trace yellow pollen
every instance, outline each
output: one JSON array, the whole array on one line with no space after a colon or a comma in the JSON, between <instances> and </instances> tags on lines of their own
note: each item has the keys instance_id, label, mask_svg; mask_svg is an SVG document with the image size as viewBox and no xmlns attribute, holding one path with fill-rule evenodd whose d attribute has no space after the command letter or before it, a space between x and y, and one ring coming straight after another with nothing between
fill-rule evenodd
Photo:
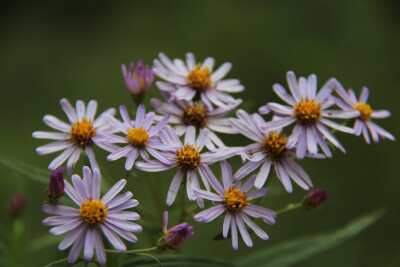
<instances>
[{"instance_id":1,"label":"yellow pollen","mask_svg":"<svg viewBox=\"0 0 400 267\"><path fill-rule=\"evenodd\" d=\"M359 111L361 113L360 118L362 120L368 120L373 112L373 111L370 105L362 102L359 102L355 107L355 109Z\"/></svg>"},{"instance_id":2,"label":"yellow pollen","mask_svg":"<svg viewBox=\"0 0 400 267\"><path fill-rule=\"evenodd\" d=\"M232 212L235 212L240 211L250 204L251 199L247 199L246 192L247 191L243 192L239 189L235 189L235 183L234 185L229 187L224 196L224 204L227 209Z\"/></svg>"},{"instance_id":3,"label":"yellow pollen","mask_svg":"<svg viewBox=\"0 0 400 267\"><path fill-rule=\"evenodd\" d=\"M97 201L91 200L91 197L89 197L89 200L87 200L81 205L80 210L82 220L86 222L87 224L92 225L97 225L101 223L106 219L107 215L107 209L101 201Z\"/></svg>"},{"instance_id":4,"label":"yellow pollen","mask_svg":"<svg viewBox=\"0 0 400 267\"><path fill-rule=\"evenodd\" d=\"M283 155L286 151L286 147L287 141L283 134L277 133L279 132L270 131L268 136L265 136L263 146L263 151L268 154L271 158L278 158Z\"/></svg>"},{"instance_id":5,"label":"yellow pollen","mask_svg":"<svg viewBox=\"0 0 400 267\"><path fill-rule=\"evenodd\" d=\"M146 147L149 139L149 135L144 128L143 130L141 125L141 127L139 128L135 128L131 129L129 127L127 133L128 133L127 137L130 142L134 147L141 148Z\"/></svg>"},{"instance_id":6,"label":"yellow pollen","mask_svg":"<svg viewBox=\"0 0 400 267\"><path fill-rule=\"evenodd\" d=\"M322 113L322 104L319 102L315 102L315 98L311 100L310 101L307 97L305 100L301 98L300 102L294 106L295 114L296 118L303 124L311 124L317 122L320 117Z\"/></svg>"},{"instance_id":7,"label":"yellow pollen","mask_svg":"<svg viewBox=\"0 0 400 267\"><path fill-rule=\"evenodd\" d=\"M207 123L207 108L202 105L195 102L193 105L189 105L185 107L184 112L182 118L182 122L186 125L192 125L199 129L203 128Z\"/></svg>"},{"instance_id":8,"label":"yellow pollen","mask_svg":"<svg viewBox=\"0 0 400 267\"><path fill-rule=\"evenodd\" d=\"M199 147L195 145L195 146L187 144L185 146L181 148L176 151L176 158L175 158L177 165L181 168L187 169L189 170L196 169L200 164L201 157L199 151Z\"/></svg>"},{"instance_id":9,"label":"yellow pollen","mask_svg":"<svg viewBox=\"0 0 400 267\"><path fill-rule=\"evenodd\" d=\"M210 88L212 82L211 79L211 75L212 71L207 68L209 67L206 67L201 70L201 65L199 64L192 70L191 70L187 77L187 80L190 87L195 90L199 92L203 92Z\"/></svg>"},{"instance_id":10,"label":"yellow pollen","mask_svg":"<svg viewBox=\"0 0 400 267\"><path fill-rule=\"evenodd\" d=\"M89 121L84 117L82 117L82 122L80 122L76 121L75 123L71 125L70 135L74 142L82 146L93 143L92 142L92 138L96 136L96 131L90 119Z\"/></svg>"}]
</instances>

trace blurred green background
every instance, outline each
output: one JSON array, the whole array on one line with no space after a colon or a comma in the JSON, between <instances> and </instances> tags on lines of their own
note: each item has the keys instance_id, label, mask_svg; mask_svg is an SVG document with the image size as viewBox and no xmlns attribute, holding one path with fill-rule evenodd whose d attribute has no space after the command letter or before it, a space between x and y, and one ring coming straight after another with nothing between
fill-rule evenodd
<instances>
[{"instance_id":1,"label":"blurred green background","mask_svg":"<svg viewBox=\"0 0 400 267\"><path fill-rule=\"evenodd\" d=\"M400 17L400 2L371 0L347 1L225 1L218 1L79 1L2 1L0 12L1 26L0 30L1 124L0 141L1 155L21 160L45 168L57 154L39 157L35 152L35 148L48 142L33 139L30 134L36 130L49 130L42 121L43 114L52 114L66 120L58 101L65 96L71 101L97 99L100 111L123 104L130 108L134 106L124 85L119 64L142 59L149 65L161 50L172 58L184 58L185 52L192 51L200 61L209 55L216 58L216 67L226 61L234 63L229 78L239 78L246 88L245 92L233 96L243 98L245 102L241 107L250 112L269 101L280 102L272 90L272 84L278 82L286 86L285 72L292 69L298 75L317 74L320 85L333 75L346 87L353 87L358 94L364 84L370 88L370 103L373 108L390 110L393 116L377 123L399 137ZM278 217L275 227L262 226L270 235L269 242L253 238L256 248L250 249L241 244L239 251L232 254L230 241L210 241L222 228L221 218L205 226L188 219L198 234L186 243L181 254L218 258L225 255L234 263L236 258L292 238L337 229L356 216L384 207L388 210L382 219L355 238L343 245L303 261L299 266L400 266L399 197L399 147L397 142L383 141L378 144L366 145L363 139L338 133L338 137L347 150L347 154L336 151L332 160L304 160L301 164L310 175L315 186L328 189L329 197L323 209L310 211L299 210ZM45 215L40 208L46 198L45 187L29 181L0 164L1 224L11 230L11 221L8 211L8 199L15 193L22 193L28 198L28 206L23 218L28 225L25 244L29 246L34 239L46 233L50 229L40 224ZM146 178L166 189L159 195L163 206L173 171L150 175L138 172L136 178L131 176L128 187L137 199L155 215L155 200L149 196ZM296 185L293 194L270 194L262 204L273 209L278 209L301 198L306 193ZM29 266L42 266L54 260L66 257L68 250L60 253L54 244L29 257ZM104 169L118 179L124 175L123 161L106 163L106 153L97 149L96 154ZM157 237L141 233L136 248L150 247ZM249 143L248 139L225 135L223 140L232 145L244 145ZM160 97L155 86L146 101L152 96ZM239 168L240 159L233 159L234 171ZM179 221L172 216L170 225Z\"/></svg>"}]
</instances>

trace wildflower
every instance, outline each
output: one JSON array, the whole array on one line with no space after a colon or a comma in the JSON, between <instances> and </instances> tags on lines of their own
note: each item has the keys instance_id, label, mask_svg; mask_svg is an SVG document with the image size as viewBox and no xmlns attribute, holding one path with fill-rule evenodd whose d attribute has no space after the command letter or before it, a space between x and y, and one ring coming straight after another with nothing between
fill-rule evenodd
<instances>
[{"instance_id":1,"label":"wildflower","mask_svg":"<svg viewBox=\"0 0 400 267\"><path fill-rule=\"evenodd\" d=\"M65 150L51 162L48 167L50 170L54 170L61 165L68 159L66 166L68 176L73 174L73 169L80 156L82 151L86 153L92 168L99 168L92 149L92 142L100 147L109 151L113 151L115 147L98 142L92 139L98 134L104 132L113 132L104 116L105 114L114 115L116 111L113 107L105 111L96 119L94 119L97 108L97 102L91 99L86 108L83 101L79 100L76 103L76 111L72 106L67 99L61 99L60 103L70 122L70 125L51 115L45 115L43 120L48 126L62 132L46 132L38 131L31 134L34 138L58 140L49 144L37 148L36 151L39 155L43 155L63 150Z\"/></svg>"},{"instance_id":2,"label":"wildflower","mask_svg":"<svg viewBox=\"0 0 400 267\"><path fill-rule=\"evenodd\" d=\"M223 225L223 237L227 239L229 228L231 232L233 250L238 250L238 229L245 243L248 247L252 247L253 244L247 229L246 225L253 230L255 234L264 240L269 239L268 235L246 215L256 218L261 218L266 223L271 225L275 224L276 213L271 210L251 204L251 200L264 196L268 193L268 189L264 188L250 192L248 192L254 184L255 176L253 176L242 185L240 180L232 184L232 170L230 165L224 159L221 163L222 177L223 185L218 181L208 166L202 169L203 174L209 181L217 194L202 190L194 189L195 193L200 197L216 202L220 202L222 204L217 204L212 207L197 214L193 217L197 221L207 223L212 221L224 213L226 213Z\"/></svg>"},{"instance_id":3,"label":"wildflower","mask_svg":"<svg viewBox=\"0 0 400 267\"><path fill-rule=\"evenodd\" d=\"M176 59L172 62L165 54L159 53L160 62L158 59L154 60L154 73L161 78L169 82L157 82L156 84L160 90L169 94L173 99L182 100L191 100L197 96L200 99L210 108L212 108L212 103L219 107L224 107L229 103L234 103L235 100L224 92L242 92L244 88L237 79L220 80L231 70L232 64L227 62L215 71L213 71L214 63L214 59L210 57L206 58L204 62L196 64L194 56L191 52L186 54L186 64L180 59Z\"/></svg>"},{"instance_id":4,"label":"wildflower","mask_svg":"<svg viewBox=\"0 0 400 267\"><path fill-rule=\"evenodd\" d=\"M63 196L64 192L64 178L63 174L65 170L65 167L61 166L54 171L50 174L50 180L48 185L47 192L49 199L50 203L56 202Z\"/></svg>"},{"instance_id":5,"label":"wildflower","mask_svg":"<svg viewBox=\"0 0 400 267\"><path fill-rule=\"evenodd\" d=\"M24 196L20 194L14 194L9 201L9 210L12 216L15 217L19 216L24 210L26 206L27 202L25 196Z\"/></svg>"},{"instance_id":6,"label":"wildflower","mask_svg":"<svg viewBox=\"0 0 400 267\"><path fill-rule=\"evenodd\" d=\"M379 142L379 137L383 138L383 139L387 138L393 141L396 140L394 136L373 122L372 122L371 118L377 119L380 118L387 118L392 114L386 110L373 110L369 104L367 103L369 95L369 90L367 87L363 87L363 88L358 101L353 89L349 89L347 93L342 85L338 81L338 86L336 87L336 91L341 97L343 101L336 99L338 104L343 110L348 111L358 111L359 113L358 117L355 118L354 127L355 134L358 136L362 133L366 142L370 145L370 138L368 133L368 129L375 143Z\"/></svg>"},{"instance_id":7,"label":"wildflower","mask_svg":"<svg viewBox=\"0 0 400 267\"><path fill-rule=\"evenodd\" d=\"M165 126L170 116L167 116L156 125L154 127L152 124L154 120L154 112L145 113L145 108L142 103L138 108L136 114L136 120L132 122L125 106L121 105L119 110L123 121L122 123L110 115L106 115L106 117L116 130L123 133L126 137L123 137L107 133L103 133L94 138L94 139L106 144L120 143L128 145L117 149L107 157L108 160L113 161L123 157L127 157L125 168L127 171L131 170L135 162L139 155L145 160L149 160L148 152L157 159L164 162L170 162L156 149L163 149L166 147L159 140L158 135L159 131Z\"/></svg>"},{"instance_id":8,"label":"wildflower","mask_svg":"<svg viewBox=\"0 0 400 267\"><path fill-rule=\"evenodd\" d=\"M293 189L290 178L301 187L306 190L313 186L312 182L307 174L289 155L294 154L296 149L287 147L287 138L279 131L267 131L262 128L265 123L262 117L257 114L249 115L243 110L238 110L237 115L239 119L230 119L232 127L247 137L256 142L243 148L241 152L245 154L250 152L252 156L246 156L250 161L243 166L235 173L234 178L240 180L261 166L260 170L257 175L255 181L255 187L259 189L264 185L268 177L272 165L274 165L276 174L278 178L284 186L287 192L291 193ZM320 154L311 155L307 153L307 156L316 157L325 157Z\"/></svg>"},{"instance_id":9,"label":"wildflower","mask_svg":"<svg viewBox=\"0 0 400 267\"><path fill-rule=\"evenodd\" d=\"M159 249L160 250L175 249L183 245L183 244L186 240L194 235L194 232L192 232L193 227L188 225L186 222L175 226L169 229L167 228L168 222L168 213L169 212L165 211L163 217L163 236L158 245Z\"/></svg>"},{"instance_id":10,"label":"wildflower","mask_svg":"<svg viewBox=\"0 0 400 267\"><path fill-rule=\"evenodd\" d=\"M183 178L186 178L187 193L189 200L193 201L196 200L201 208L204 204L201 198L197 198L193 191L195 188L199 189L200 187L196 170L200 170L205 167L205 166L230 157L236 154L235 149L224 147L212 152L201 153L210 130L206 129L196 138L196 131L194 126L189 126L186 133L184 143L180 141L178 136L172 128L167 125L164 130L160 132L159 136L161 141L166 145L165 150L162 154L168 159L168 162L153 160L136 162L135 167L140 170L150 172L156 172L166 170L176 166L180 169L175 175L168 191L166 203L168 206L172 205L175 199ZM209 189L209 185L202 175L201 178L206 188Z\"/></svg>"},{"instance_id":11,"label":"wildflower","mask_svg":"<svg viewBox=\"0 0 400 267\"><path fill-rule=\"evenodd\" d=\"M123 210L137 206L139 203L136 199L131 199L132 195L129 191L117 197L116 196L123 188L126 183L125 178L119 181L100 199L101 175L99 169L94 169L93 174L88 166L83 167L83 180L77 175L73 175L71 178L74 187L64 179L65 192L78 207L78 209L65 206L47 204L43 205L43 209L46 213L53 214L58 216L49 217L43 220L43 224L47 226L55 226L48 231L54 235L59 235L70 232L61 242L58 247L61 251L72 246L68 258L68 262L72 263L76 261L84 246L84 259L89 262L92 258L95 250L99 263L103 266L106 262L106 258L103 241L100 233L100 229L110 242L115 249L123 254L127 249L119 236L130 242L137 242L137 237L130 232L141 232L143 227L130 221L141 219L138 213Z\"/></svg>"},{"instance_id":12,"label":"wildflower","mask_svg":"<svg viewBox=\"0 0 400 267\"><path fill-rule=\"evenodd\" d=\"M315 208L321 205L325 201L328 196L326 190L319 188L315 188L308 193L307 196L304 201L303 206L308 209Z\"/></svg>"},{"instance_id":13,"label":"wildflower","mask_svg":"<svg viewBox=\"0 0 400 267\"><path fill-rule=\"evenodd\" d=\"M345 153L345 149L330 131L325 127L327 126L339 131L353 134L355 130L327 119L325 118L342 118L347 119L359 116L358 111L325 110L335 103L331 96L332 91L337 85L337 80L333 77L327 82L317 94L317 79L315 74L311 74L307 79L301 76L297 83L295 75L291 70L287 74L288 85L292 95L289 95L281 84L276 84L272 87L277 95L290 106L281 105L276 103L268 103L264 106L260 107L259 112L262 114L266 114L273 110L275 116L274 120L266 124L265 128L271 130L284 127L295 122L297 123L288 141L288 146L293 147L297 145L296 152L297 158L302 159L306 154L306 150L313 154L317 154L319 146L327 157L332 157L330 149L326 143L325 139L329 140L333 145Z\"/></svg>"},{"instance_id":14,"label":"wildflower","mask_svg":"<svg viewBox=\"0 0 400 267\"><path fill-rule=\"evenodd\" d=\"M136 103L140 103L144 95L151 87L154 81L154 73L151 68L147 65L143 64L142 60L139 60L135 68L133 62L130 63L128 71L125 64L121 64L122 74L123 74L126 86L133 97Z\"/></svg>"},{"instance_id":15,"label":"wildflower","mask_svg":"<svg viewBox=\"0 0 400 267\"><path fill-rule=\"evenodd\" d=\"M151 105L155 111L162 114L171 116L169 122L171 124L175 124L175 130L179 136L180 135L184 134L191 125L201 132L205 129L209 129L209 133L208 138L205 143L206 147L211 150L215 149L214 143L218 147L224 147L225 145L223 142L214 132L227 133L236 133L230 124L228 119L223 117L237 107L242 101L241 99L235 100L235 103L227 104L225 108L210 109L201 101L197 102L189 101L175 101L168 103L153 98L151 101Z\"/></svg>"}]
</instances>

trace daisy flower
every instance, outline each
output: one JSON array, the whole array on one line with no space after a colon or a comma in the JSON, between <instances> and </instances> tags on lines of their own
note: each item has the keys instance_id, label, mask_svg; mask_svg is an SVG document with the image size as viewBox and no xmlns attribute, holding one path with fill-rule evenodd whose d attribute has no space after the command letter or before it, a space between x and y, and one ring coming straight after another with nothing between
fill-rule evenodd
<instances>
[{"instance_id":1,"label":"daisy flower","mask_svg":"<svg viewBox=\"0 0 400 267\"><path fill-rule=\"evenodd\" d=\"M293 123L296 123L291 136L289 137L288 144L290 148L297 144L296 154L299 159L303 159L308 150L311 154L317 154L318 144L327 157L333 156L325 140L329 140L333 145L345 153L345 149L335 137L328 129L327 126L339 131L354 134L354 130L327 119L328 118L340 118L347 119L359 116L358 111L326 110L336 103L332 98L331 94L337 84L337 80L333 77L324 85L317 94L317 78L315 74L311 74L307 79L301 76L298 82L295 75L291 70L287 74L287 80L291 94L288 94L281 84L274 84L273 89L280 98L290 106L273 103L268 103L264 106L260 107L259 112L262 114L266 114L273 110L275 116L274 120L265 124L265 128L271 130L284 127Z\"/></svg>"},{"instance_id":2,"label":"daisy flower","mask_svg":"<svg viewBox=\"0 0 400 267\"><path fill-rule=\"evenodd\" d=\"M162 240L160 243L161 246L159 248L162 250L172 249L176 249L183 245L183 244L186 240L194 235L194 232L192 232L193 228L194 227L190 226L185 222L168 229L168 213L166 210L163 215L163 235Z\"/></svg>"},{"instance_id":3,"label":"daisy flower","mask_svg":"<svg viewBox=\"0 0 400 267\"><path fill-rule=\"evenodd\" d=\"M122 157L126 157L125 170L130 171L139 155L148 162L149 158L148 152L154 157L162 162L170 162L156 149L168 149L169 146L166 146L162 144L158 137L158 132L168 123L169 116L167 116L156 125L152 125L154 118L154 112L145 113L145 108L142 103L137 109L135 122L131 120L125 106L121 105L119 109L123 122L121 122L112 116L108 115L105 117L109 120L110 124L114 126L117 131L122 132L125 136L123 137L107 133L103 133L94 138L94 139L107 144L118 143L126 144L126 146L117 149L106 158L110 161L114 161Z\"/></svg>"},{"instance_id":4,"label":"daisy flower","mask_svg":"<svg viewBox=\"0 0 400 267\"><path fill-rule=\"evenodd\" d=\"M105 111L95 120L95 116L97 109L97 102L94 100L90 100L86 108L82 100L76 101L76 111L67 99L61 99L60 103L69 120L69 124L62 121L51 115L45 115L43 118L44 123L61 132L49 132L37 131L32 134L34 138L58 140L49 144L38 147L36 151L39 155L43 155L63 150L65 150L51 162L48 167L50 170L54 170L61 165L68 159L66 167L68 176L72 175L74 167L80 156L82 151L86 153L92 168L99 168L92 149L92 143L106 150L113 151L115 146L105 144L94 140L95 136L103 132L114 132L103 115L108 114L112 116L116 113L115 109L111 108Z\"/></svg>"},{"instance_id":5,"label":"daisy flower","mask_svg":"<svg viewBox=\"0 0 400 267\"><path fill-rule=\"evenodd\" d=\"M142 60L138 60L135 70L134 68L134 64L135 63L131 62L128 70L125 64L122 64L121 67L122 72L126 86L132 95L137 95L142 94L149 90L152 85L154 81L154 73L151 68L147 65L143 64Z\"/></svg>"},{"instance_id":6,"label":"daisy flower","mask_svg":"<svg viewBox=\"0 0 400 267\"><path fill-rule=\"evenodd\" d=\"M43 219L43 224L47 226L55 226L48 231L54 235L59 235L70 232L57 247L61 250L65 250L72 245L68 258L69 263L75 262L83 249L84 259L91 262L95 250L99 263L103 266L106 262L106 257L103 242L100 231L101 230L115 249L122 253L126 251L126 247L119 236L130 242L137 242L137 237L130 232L141 232L143 228L139 225L130 221L139 220L140 216L135 212L123 211L136 206L140 203L136 199L131 199L133 193L127 192L117 197L116 196L123 188L126 183L125 178L119 181L100 199L101 175L99 169L94 169L93 174L88 166L83 167L83 180L76 174L71 177L73 186L65 180L65 192L79 208L75 208L64 206L47 204L43 205L43 209L46 213L57 215Z\"/></svg>"},{"instance_id":7,"label":"daisy flower","mask_svg":"<svg viewBox=\"0 0 400 267\"><path fill-rule=\"evenodd\" d=\"M205 144L208 149L213 150L215 149L214 143L218 147L223 147L225 146L222 140L213 132L230 133L236 133L229 123L229 119L223 117L237 107L242 101L241 99L235 100L235 102L229 104L224 108L210 109L201 101L197 102L189 101L179 101L179 100L168 103L153 98L150 103L153 109L157 112L162 114L171 116L169 122L171 124L175 124L175 130L179 136L180 135L184 134L191 125L201 132L205 129L210 129L209 134Z\"/></svg>"},{"instance_id":8,"label":"daisy flower","mask_svg":"<svg viewBox=\"0 0 400 267\"><path fill-rule=\"evenodd\" d=\"M266 131L261 127L266 123L260 115L254 114L251 116L243 110L238 110L237 115L239 119L231 119L232 126L239 132L257 143L255 143L243 148L242 153L252 153L252 156L247 157L250 161L243 166L235 173L234 178L240 180L261 166L260 170L257 175L255 181L255 187L259 189L264 185L270 172L271 167L273 164L278 178L284 186L287 192L291 193L293 189L290 178L301 187L306 190L313 186L311 180L307 174L289 155L295 153L294 148L287 148L287 138L279 131ZM324 157L323 155L315 154L314 157Z\"/></svg>"},{"instance_id":9,"label":"daisy flower","mask_svg":"<svg viewBox=\"0 0 400 267\"><path fill-rule=\"evenodd\" d=\"M161 91L169 92L173 99L184 100L192 100L196 95L200 97L203 102L210 108L212 103L220 107L225 107L227 103L234 103L234 98L224 92L234 93L232 92L240 92L244 90L244 86L240 84L239 79L232 79L222 80L232 67L232 63L226 62L213 73L214 62L214 58L209 57L205 59L203 63L196 63L193 53L186 53L186 64L180 59L174 59L172 62L164 53L159 53L160 62L158 59L154 60L154 65L153 70L155 74L168 82L157 82L156 84Z\"/></svg>"},{"instance_id":10,"label":"daisy flower","mask_svg":"<svg viewBox=\"0 0 400 267\"><path fill-rule=\"evenodd\" d=\"M155 160L143 161L135 163L135 167L140 170L150 172L157 172L166 170L177 166L179 170L175 175L168 191L166 203L169 206L173 204L182 181L182 179L186 178L187 193L189 200L193 201L196 200L201 208L203 206L203 202L201 198L196 198L196 196L193 192L193 189L201 189L196 171L205 168L205 166L230 157L236 154L235 149L224 147L212 152L201 153L206 141L210 130L206 129L196 138L196 131L194 126L189 126L187 130L183 144L174 130L168 124L164 130L160 132L159 137L164 144L171 146L162 154L170 161L166 162ZM210 188L208 182L201 176L203 182L207 190Z\"/></svg>"},{"instance_id":11,"label":"daisy flower","mask_svg":"<svg viewBox=\"0 0 400 267\"><path fill-rule=\"evenodd\" d=\"M386 110L373 110L367 102L369 95L369 90L367 87L363 87L363 88L358 101L353 89L349 89L347 93L342 85L338 81L338 86L336 87L336 91L343 101L337 99L337 103L343 110L348 111L359 111L359 115L355 118L354 129L355 133L358 137L362 132L366 142L370 145L370 138L368 133L368 129L375 143L379 142L379 137L384 139L386 138L394 141L395 137L387 131L371 121L371 118L379 119L380 118L387 118L392 114Z\"/></svg>"},{"instance_id":12,"label":"daisy flower","mask_svg":"<svg viewBox=\"0 0 400 267\"><path fill-rule=\"evenodd\" d=\"M195 193L200 197L216 202L221 202L212 207L199 213L194 216L195 221L207 223L212 221L225 212L225 218L223 224L223 235L226 239L230 228L231 233L233 250L238 250L238 229L247 247L253 247L252 241L248 232L246 225L253 230L255 234L264 240L269 239L268 235L248 217L261 218L266 223L270 225L275 225L276 212L250 203L251 200L264 196L268 193L268 189L264 188L250 192L247 192L253 187L255 176L251 177L242 186L240 181L232 184L232 170L230 165L224 159L221 163L222 177L223 185L221 185L208 166L201 170L203 174L209 181L216 193L209 192L204 190L194 189Z\"/></svg>"}]
</instances>

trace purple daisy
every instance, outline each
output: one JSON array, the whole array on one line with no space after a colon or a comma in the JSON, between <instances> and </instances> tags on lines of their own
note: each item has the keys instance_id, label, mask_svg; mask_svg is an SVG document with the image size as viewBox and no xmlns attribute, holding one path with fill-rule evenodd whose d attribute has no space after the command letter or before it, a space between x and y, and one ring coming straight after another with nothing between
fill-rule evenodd
<instances>
[{"instance_id":1,"label":"purple daisy","mask_svg":"<svg viewBox=\"0 0 400 267\"><path fill-rule=\"evenodd\" d=\"M130 232L141 232L143 228L139 225L130 221L139 220L140 216L136 212L122 211L137 206L139 202L131 198L133 194L129 191L117 197L116 196L123 188L126 183L125 179L118 181L100 200L101 175L99 169L94 169L93 176L89 167L83 167L83 180L77 175L73 175L71 179L74 187L64 179L65 193L78 205L78 209L65 206L47 204L43 205L43 210L49 214L59 215L43 219L43 224L47 226L55 226L48 231L54 235L59 235L70 232L61 242L58 247L61 251L72 246L68 258L69 263L75 262L84 247L84 257L86 261L91 261L95 250L99 263L103 266L106 262L106 258L103 241L100 233L100 229L110 242L115 249L122 253L126 251L126 247L119 236L130 242L137 242L137 237Z\"/></svg>"},{"instance_id":2,"label":"purple daisy","mask_svg":"<svg viewBox=\"0 0 400 267\"><path fill-rule=\"evenodd\" d=\"M211 103L223 108L229 103L234 103L234 98L224 92L234 93L243 91L244 87L238 79L232 79L222 80L232 67L232 63L226 62L213 73L214 59L210 57L206 58L202 64L196 63L193 53L186 53L186 64L180 59L174 59L172 62L164 53L159 53L160 62L158 59L154 60L154 65L153 69L155 74L168 82L157 82L156 84L161 91L167 92L171 95L172 99L183 100L192 100L198 94L203 102L211 108Z\"/></svg>"},{"instance_id":3,"label":"purple daisy","mask_svg":"<svg viewBox=\"0 0 400 267\"><path fill-rule=\"evenodd\" d=\"M99 168L92 148L92 143L108 151L112 151L117 147L106 144L100 141L95 141L94 137L102 133L112 133L113 131L105 117L106 114L113 116L116 112L114 108L107 109L96 119L94 119L97 109L97 102L94 100L90 100L86 108L82 100L76 101L76 111L67 99L61 99L60 103L70 122L70 125L51 115L44 115L43 120L48 126L62 132L50 132L36 131L31 135L35 138L57 140L57 141L36 148L36 152L40 155L44 155L62 150L65 150L51 162L48 167L50 170L54 170L61 165L68 159L66 167L68 176L72 175L74 167L80 156L82 151L86 153L92 168Z\"/></svg>"},{"instance_id":4,"label":"purple daisy","mask_svg":"<svg viewBox=\"0 0 400 267\"><path fill-rule=\"evenodd\" d=\"M336 91L338 94L344 101L344 102L337 98L337 105L341 107L344 111L359 111L359 115L356 118L354 124L354 130L356 135L359 136L362 132L366 142L370 145L370 138L368 133L368 129L375 143L379 142L379 137L384 139L386 138L394 141L395 137L387 131L371 121L371 118L379 119L388 117L392 114L386 110L373 110L369 104L367 103L369 95L369 90L367 87L363 87L363 88L358 101L353 89L349 89L347 93L343 87L338 81L338 86L336 87Z\"/></svg>"},{"instance_id":5,"label":"purple daisy","mask_svg":"<svg viewBox=\"0 0 400 267\"><path fill-rule=\"evenodd\" d=\"M200 186L196 170L200 170L213 163L231 157L236 154L236 149L225 147L217 149L216 151L201 153L209 134L209 130L205 129L196 139L196 130L194 126L188 126L183 145L173 128L167 125L164 130L160 132L159 136L162 142L167 146L169 146L162 154L169 160L167 162L156 160L143 161L135 163L135 167L140 170L148 172L157 172L166 170L178 166L179 170L175 175L168 191L166 203L169 206L173 204L182 181L182 179L186 178L187 193L189 200L193 201L196 200L201 208L204 204L201 198L197 198L192 189L200 189ZM211 189L206 179L201 175L202 180L207 190Z\"/></svg>"},{"instance_id":6,"label":"purple daisy","mask_svg":"<svg viewBox=\"0 0 400 267\"><path fill-rule=\"evenodd\" d=\"M231 119L232 127L247 137L256 142L243 148L242 153L253 153L246 158L250 160L235 173L234 178L240 180L261 166L260 170L255 179L255 187L259 189L264 185L268 177L272 165L274 165L276 174L278 178L284 186L287 192L291 193L293 189L290 178L301 187L306 190L313 186L311 180L307 174L294 160L289 157L290 154L295 154L295 148L287 148L287 138L279 131L265 131L262 126L266 123L261 116L257 114L249 115L243 110L238 110L237 115L239 119ZM322 158L325 156L321 154L313 154L313 155L306 153L307 156Z\"/></svg>"},{"instance_id":7,"label":"purple daisy","mask_svg":"<svg viewBox=\"0 0 400 267\"><path fill-rule=\"evenodd\" d=\"M150 89L154 81L154 77L155 77L154 73L151 68L147 65L143 64L142 60L138 60L135 70L134 68L134 63L131 61L128 71L125 64L121 65L122 72L125 82L126 86L132 95L137 95L142 94Z\"/></svg>"},{"instance_id":8,"label":"purple daisy","mask_svg":"<svg viewBox=\"0 0 400 267\"><path fill-rule=\"evenodd\" d=\"M208 149L213 150L217 147L224 147L225 145L223 142L214 132L235 134L236 132L231 126L228 118L221 118L237 107L242 101L241 99L235 100L235 103L226 104L228 105L224 108L210 109L201 101L197 102L190 101L178 100L168 103L153 98L151 101L152 108L157 112L162 114L171 116L169 122L171 124L175 124L175 130L179 136L180 135L184 134L187 130L189 126L193 126L202 133L206 129L210 129L209 134L205 144Z\"/></svg>"},{"instance_id":9,"label":"purple daisy","mask_svg":"<svg viewBox=\"0 0 400 267\"><path fill-rule=\"evenodd\" d=\"M300 77L298 82L295 75L291 70L287 74L287 80L291 94L288 94L282 85L278 84L273 84L273 89L278 96L290 106L282 105L275 103L268 103L258 109L261 114L266 114L273 110L275 116L273 121L266 123L265 128L271 130L281 128L296 122L297 123L288 141L288 146L293 148L296 144L296 154L299 159L303 159L308 150L311 154L317 154L319 146L327 157L333 156L325 140L329 140L333 145L345 153L345 149L336 138L328 129L326 126L342 132L354 134L354 130L350 128L327 119L328 118L339 118L346 119L358 117L359 115L358 111L326 110L336 103L331 96L332 91L336 88L338 83L335 78L331 78L321 89L317 94L317 78L315 74L311 74L308 78Z\"/></svg>"},{"instance_id":10,"label":"purple daisy","mask_svg":"<svg viewBox=\"0 0 400 267\"><path fill-rule=\"evenodd\" d=\"M137 109L135 122L131 120L125 106L121 105L119 109L123 122L121 122L112 116L106 116L112 126L113 125L117 131L121 132L125 135L124 137L106 133L100 134L95 139L107 144L118 143L127 144L126 146L117 149L106 158L110 161L114 161L122 157L127 157L125 168L127 171L131 170L135 162L139 155L147 162L149 159L149 153L162 162L170 162L160 153L155 149L167 149L170 147L162 144L158 136L159 131L166 125L169 119L168 115L157 124L153 126L154 116L155 116L154 112L145 113L145 108L142 103Z\"/></svg>"},{"instance_id":11,"label":"purple daisy","mask_svg":"<svg viewBox=\"0 0 400 267\"><path fill-rule=\"evenodd\" d=\"M246 225L253 230L255 234L264 240L269 240L268 235L248 217L248 215L255 218L261 218L266 223L270 225L275 225L276 212L250 203L251 200L264 196L268 193L268 189L264 188L249 192L248 191L253 187L255 176L253 176L242 185L240 180L232 184L232 170L230 165L224 159L221 163L222 177L223 184L222 186L208 166L200 170L209 181L217 194L202 190L194 189L195 193L200 197L216 202L222 202L214 206L195 215L194 218L197 221L207 223L212 221L223 213L226 213L223 225L223 235L226 239L230 228L231 233L233 250L238 250L238 229L245 243L248 247L252 247L253 244L247 229Z\"/></svg>"}]
</instances>

